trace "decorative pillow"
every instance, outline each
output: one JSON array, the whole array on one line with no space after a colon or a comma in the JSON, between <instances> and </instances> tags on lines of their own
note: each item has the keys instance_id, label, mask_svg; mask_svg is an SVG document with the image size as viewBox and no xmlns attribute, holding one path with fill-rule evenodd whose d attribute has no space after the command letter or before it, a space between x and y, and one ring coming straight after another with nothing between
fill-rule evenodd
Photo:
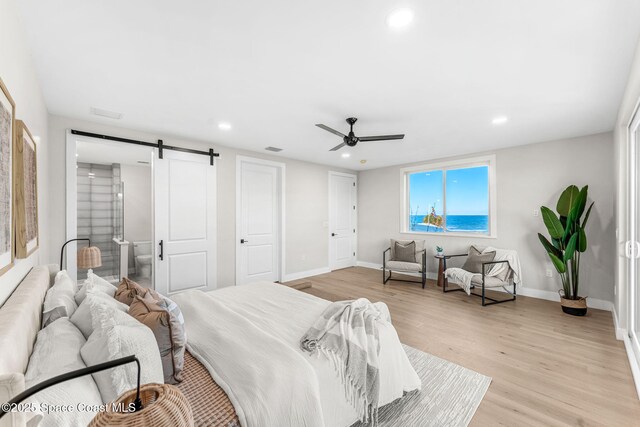
<instances>
[{"instance_id":1,"label":"decorative pillow","mask_svg":"<svg viewBox=\"0 0 640 427\"><path fill-rule=\"evenodd\" d=\"M67 318L61 318L54 321L47 327L38 332L34 346L25 375L26 388L38 381L42 381L60 374L85 367L79 351L86 341L79 329Z\"/></svg>"},{"instance_id":2,"label":"decorative pillow","mask_svg":"<svg viewBox=\"0 0 640 427\"><path fill-rule=\"evenodd\" d=\"M470 246L468 256L462 268L464 270L473 273L482 273L482 263L486 262L490 262L494 260L496 253L495 251L491 251L483 252L479 251L475 246ZM485 272L489 272L490 268L487 268Z\"/></svg>"},{"instance_id":3,"label":"decorative pillow","mask_svg":"<svg viewBox=\"0 0 640 427\"><path fill-rule=\"evenodd\" d=\"M185 341L186 344L187 338L187 334L185 326L184 318L180 309L178 305L174 301L167 297L159 293L152 289L146 289L147 293L152 296L157 301L164 300L168 310L179 322L184 331Z\"/></svg>"},{"instance_id":4,"label":"decorative pillow","mask_svg":"<svg viewBox=\"0 0 640 427\"><path fill-rule=\"evenodd\" d=\"M131 305L136 296L144 296L148 290L137 283L131 280L124 276L115 293L114 297L119 301L127 305Z\"/></svg>"},{"instance_id":5,"label":"decorative pillow","mask_svg":"<svg viewBox=\"0 0 640 427\"><path fill-rule=\"evenodd\" d=\"M92 312L91 310L92 300L97 300L93 303L104 304L124 312L127 312L128 306L119 302L115 299L107 294L99 290L97 286L90 285L85 298L71 317L70 320L82 333L87 340L93 332Z\"/></svg>"},{"instance_id":6,"label":"decorative pillow","mask_svg":"<svg viewBox=\"0 0 640 427\"><path fill-rule=\"evenodd\" d=\"M64 317L69 317L73 314L77 307L74 297L76 289L76 285L65 272L65 274L58 274L53 286L47 291L44 302L43 309L42 327L45 327L57 319Z\"/></svg>"},{"instance_id":7,"label":"decorative pillow","mask_svg":"<svg viewBox=\"0 0 640 427\"><path fill-rule=\"evenodd\" d=\"M92 273L89 273L89 275L80 289L75 295L75 300L77 305L80 305L85 298L88 290L90 289L94 289L104 293L113 298L117 288L113 285L107 281Z\"/></svg>"},{"instance_id":8,"label":"decorative pillow","mask_svg":"<svg viewBox=\"0 0 640 427\"><path fill-rule=\"evenodd\" d=\"M72 324L68 318L59 318L38 333L37 337L25 376L26 388L30 387L55 376L86 367L80 355L80 351L86 341L79 330ZM96 414L91 409L103 404L101 396L95 383L91 376L85 376L44 389L27 400L39 408L46 404L51 408L55 406L65 406L72 405L73 411L54 411L42 413L42 419L38 425L46 427L79 425L88 425ZM78 405L85 405L82 410L78 410Z\"/></svg>"},{"instance_id":9,"label":"decorative pillow","mask_svg":"<svg viewBox=\"0 0 640 427\"><path fill-rule=\"evenodd\" d=\"M155 338L151 330L128 314L107 305L101 304L96 300L90 299L89 303L93 318L93 332L81 350L83 361L89 366L131 355L135 355L141 363L141 384L154 383L163 383L163 372L161 358ZM113 401L124 392L135 388L137 383L137 367L135 363L131 363L109 370L92 374L105 403Z\"/></svg>"},{"instance_id":10,"label":"decorative pillow","mask_svg":"<svg viewBox=\"0 0 640 427\"><path fill-rule=\"evenodd\" d=\"M416 246L415 241L405 244L396 241L393 261L398 261L416 263Z\"/></svg>"},{"instance_id":11,"label":"decorative pillow","mask_svg":"<svg viewBox=\"0 0 640 427\"><path fill-rule=\"evenodd\" d=\"M184 354L186 342L183 325L178 318L170 311L166 299L155 300L151 293L147 292L144 297L136 296L129 308L129 314L151 329L155 337L159 350L162 361L165 383L176 384L182 381L182 372L184 364Z\"/></svg>"},{"instance_id":12,"label":"decorative pillow","mask_svg":"<svg viewBox=\"0 0 640 427\"><path fill-rule=\"evenodd\" d=\"M54 284L59 281L63 279L67 279L73 283L75 292L77 292L78 288L78 286L77 282L73 281L68 274L69 273L65 270L61 270L56 273L54 281Z\"/></svg>"}]
</instances>

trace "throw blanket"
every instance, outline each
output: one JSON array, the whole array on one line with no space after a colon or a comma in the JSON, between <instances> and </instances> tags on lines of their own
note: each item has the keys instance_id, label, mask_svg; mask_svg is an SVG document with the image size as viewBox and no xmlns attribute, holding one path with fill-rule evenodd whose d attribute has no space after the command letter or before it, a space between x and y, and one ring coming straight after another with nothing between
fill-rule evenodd
<instances>
[{"instance_id":1,"label":"throw blanket","mask_svg":"<svg viewBox=\"0 0 640 427\"><path fill-rule=\"evenodd\" d=\"M486 275L492 277L498 276L504 273L509 267L513 272L513 280L519 289L522 285L522 277L520 261L516 251L500 249L488 247L483 250L483 253L495 250L496 254L494 261L508 261L508 263L493 264ZM460 268L450 267L445 272L445 277L463 288L468 295L471 291L472 281L474 277L481 277L481 274L468 272ZM508 293L510 291L503 287Z\"/></svg>"},{"instance_id":2,"label":"throw blanket","mask_svg":"<svg viewBox=\"0 0 640 427\"><path fill-rule=\"evenodd\" d=\"M380 310L365 298L355 300L335 302L328 306L315 323L301 339L301 349L313 354L319 352L328 358L339 375L345 389L345 394L350 403L354 406L361 421L365 423L371 421L377 425L377 409L380 389L378 362L380 347L377 323L388 310Z\"/></svg>"}]
</instances>

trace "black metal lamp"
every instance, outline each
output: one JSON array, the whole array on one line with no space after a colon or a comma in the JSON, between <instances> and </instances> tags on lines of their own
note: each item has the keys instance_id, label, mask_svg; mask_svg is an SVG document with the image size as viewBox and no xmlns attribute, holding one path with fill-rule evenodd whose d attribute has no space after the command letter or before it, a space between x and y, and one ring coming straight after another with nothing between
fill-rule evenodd
<instances>
[{"instance_id":1,"label":"black metal lamp","mask_svg":"<svg viewBox=\"0 0 640 427\"><path fill-rule=\"evenodd\" d=\"M60 256L60 269L63 269L62 265L64 254L64 250L67 244L74 241L86 241L90 244L86 247L83 247L78 250L77 259L77 264L78 268L89 269L100 267L102 264L100 248L91 245L91 240L88 238L77 238L69 240L62 245Z\"/></svg>"},{"instance_id":2,"label":"black metal lamp","mask_svg":"<svg viewBox=\"0 0 640 427\"><path fill-rule=\"evenodd\" d=\"M140 384L141 372L140 363L135 354L81 369L56 376L42 382L33 386L16 396L4 405L0 405L0 419L5 415L11 411L11 409L21 402L35 394L47 388L60 383L80 377L102 371L133 362L137 363L137 382L136 397L133 403L133 413L144 408L140 396Z\"/></svg>"}]
</instances>

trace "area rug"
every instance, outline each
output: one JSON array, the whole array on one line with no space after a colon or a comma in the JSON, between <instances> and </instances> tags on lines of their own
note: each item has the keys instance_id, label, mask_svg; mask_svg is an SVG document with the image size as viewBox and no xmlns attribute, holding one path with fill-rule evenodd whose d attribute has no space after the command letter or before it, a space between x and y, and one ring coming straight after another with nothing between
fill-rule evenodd
<instances>
[{"instance_id":1,"label":"area rug","mask_svg":"<svg viewBox=\"0 0 640 427\"><path fill-rule=\"evenodd\" d=\"M379 409L379 420L378 425L382 427L435 426L467 426L483 398L491 382L491 378L408 346L403 345L410 361L422 381L422 390L410 392L403 397ZM363 427L366 425L358 422L351 427Z\"/></svg>"}]
</instances>

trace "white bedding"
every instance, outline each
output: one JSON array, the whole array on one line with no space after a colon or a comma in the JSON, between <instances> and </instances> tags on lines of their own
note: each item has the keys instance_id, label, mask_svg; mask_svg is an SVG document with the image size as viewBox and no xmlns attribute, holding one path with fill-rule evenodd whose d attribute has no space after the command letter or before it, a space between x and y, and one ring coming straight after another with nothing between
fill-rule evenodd
<instances>
[{"instance_id":1,"label":"white bedding","mask_svg":"<svg viewBox=\"0 0 640 427\"><path fill-rule=\"evenodd\" d=\"M189 291L176 295L174 299L182 309L189 338L188 350L205 365L213 377L229 395L243 426L348 426L357 420L356 410L346 401L343 386L329 361L320 356L310 356L300 349L300 339L330 302L274 283L257 283L249 285L225 288L211 292ZM380 348L380 407L402 396L404 392L421 388L420 380L409 362L392 325L386 321L379 324Z\"/></svg>"}]
</instances>

